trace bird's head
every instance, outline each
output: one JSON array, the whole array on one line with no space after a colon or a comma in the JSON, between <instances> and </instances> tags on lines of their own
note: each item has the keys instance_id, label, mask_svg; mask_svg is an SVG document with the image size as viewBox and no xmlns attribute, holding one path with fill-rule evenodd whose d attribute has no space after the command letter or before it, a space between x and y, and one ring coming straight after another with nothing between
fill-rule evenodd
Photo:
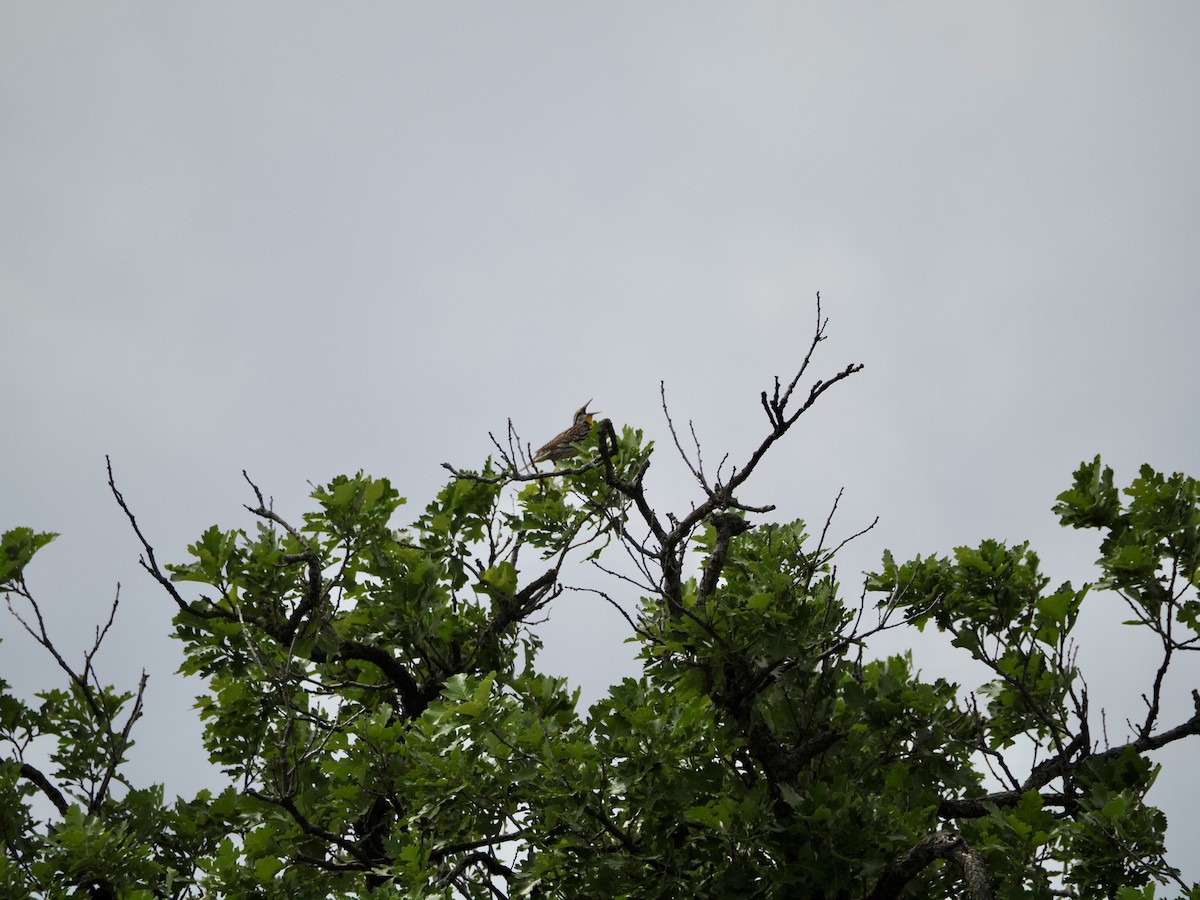
<instances>
[{"instance_id":1,"label":"bird's head","mask_svg":"<svg viewBox=\"0 0 1200 900\"><path fill-rule=\"evenodd\" d=\"M592 424L595 412L588 410L588 405L593 401L589 400L575 412L574 417L575 424L581 424L585 423L590 426Z\"/></svg>"}]
</instances>

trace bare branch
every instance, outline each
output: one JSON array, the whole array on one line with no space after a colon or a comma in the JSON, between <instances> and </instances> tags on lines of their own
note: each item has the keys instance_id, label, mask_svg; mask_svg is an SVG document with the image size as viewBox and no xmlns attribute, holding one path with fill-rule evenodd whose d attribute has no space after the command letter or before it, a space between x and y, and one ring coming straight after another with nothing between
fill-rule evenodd
<instances>
[{"instance_id":1,"label":"bare branch","mask_svg":"<svg viewBox=\"0 0 1200 900\"><path fill-rule=\"evenodd\" d=\"M685 539L695 525L706 518L716 509L729 508L734 499L734 492L748 479L767 452L828 389L863 369L863 364L851 364L828 380L818 380L811 389L808 397L802 405L789 412L788 405L794 388L809 366L813 352L819 342L825 339L824 330L826 322L820 316L820 303L818 294L818 325L804 362L788 387L781 392L779 381L776 377L774 397L768 401L765 391L762 398L772 424L771 430L741 469L734 471L726 483L713 486L706 501L696 507L674 527L665 543L669 547ZM624 490L628 487L613 483L618 490Z\"/></svg>"},{"instance_id":2,"label":"bare branch","mask_svg":"<svg viewBox=\"0 0 1200 900\"><path fill-rule=\"evenodd\" d=\"M120 584L118 583L106 622L102 627L97 626L92 648L85 653L85 663L81 677L86 681L90 678L92 683L99 689L101 686L93 668L93 661L104 639L114 622L120 599Z\"/></svg>"},{"instance_id":3,"label":"bare branch","mask_svg":"<svg viewBox=\"0 0 1200 900\"><path fill-rule=\"evenodd\" d=\"M339 643L335 658L368 662L376 666L397 689L406 714L414 717L420 715L428 705L429 700L437 693L422 689L410 671L386 651L382 648L351 640L344 640ZM311 656L316 663L330 661L323 652L315 648Z\"/></svg>"},{"instance_id":4,"label":"bare branch","mask_svg":"<svg viewBox=\"0 0 1200 900\"><path fill-rule=\"evenodd\" d=\"M660 381L660 389L661 407L674 443L680 457L695 479L710 496L712 491L703 474L699 443L696 437L694 426L689 420L689 427L697 453L697 464L693 463L683 448L669 410L665 394L665 381Z\"/></svg>"},{"instance_id":5,"label":"bare branch","mask_svg":"<svg viewBox=\"0 0 1200 900\"><path fill-rule=\"evenodd\" d=\"M981 855L971 849L962 837L951 831L939 831L922 839L915 845L890 863L869 895L867 900L895 900L921 871L937 859L947 859L955 863L961 872L966 889L966 896L973 900L992 900L995 896L985 864Z\"/></svg>"},{"instance_id":6,"label":"bare branch","mask_svg":"<svg viewBox=\"0 0 1200 900\"><path fill-rule=\"evenodd\" d=\"M1020 802L1026 791L1017 789L994 792L978 798L946 798L939 801L938 814L941 818L951 819L980 818L989 815L992 807L1014 807ZM1046 792L1041 794L1043 806L1055 806L1072 809L1078 801L1061 792Z\"/></svg>"},{"instance_id":7,"label":"bare branch","mask_svg":"<svg viewBox=\"0 0 1200 900\"><path fill-rule=\"evenodd\" d=\"M96 702L92 688L83 675L76 672L65 660L49 636L39 604L29 591L23 579L19 578L15 592L29 604L37 623L36 631L13 606L11 598L6 595L6 605L13 616L29 635L52 656L61 670L66 674L70 681L77 685L89 707L98 720L104 720L104 712Z\"/></svg>"},{"instance_id":8,"label":"bare branch","mask_svg":"<svg viewBox=\"0 0 1200 900\"><path fill-rule=\"evenodd\" d=\"M360 862L344 862L336 860L329 860L306 854L295 854L292 858L295 862L312 866L323 871L340 872L365 872L375 868L369 864Z\"/></svg>"},{"instance_id":9,"label":"bare branch","mask_svg":"<svg viewBox=\"0 0 1200 900\"><path fill-rule=\"evenodd\" d=\"M780 396L778 378L775 384L774 410L778 418L782 422L782 409L788 402L794 389L809 367L813 353L820 342L826 339L825 330L829 320L822 316L820 293L817 291L815 314L816 321L813 338L803 361L796 375L788 386L782 397Z\"/></svg>"},{"instance_id":10,"label":"bare branch","mask_svg":"<svg viewBox=\"0 0 1200 900\"><path fill-rule=\"evenodd\" d=\"M582 465L571 467L560 467L548 472L532 471L505 470L494 476L483 476L473 472L459 469L444 461L441 466L459 479L485 484L496 484L516 482L543 481L552 478L582 474L600 467L603 463L594 459Z\"/></svg>"},{"instance_id":11,"label":"bare branch","mask_svg":"<svg viewBox=\"0 0 1200 900\"><path fill-rule=\"evenodd\" d=\"M760 396L761 404L765 411L772 429L777 430L780 424L773 411L768 396L767 391L763 390ZM776 390L778 390L778 380L776 377Z\"/></svg>"},{"instance_id":12,"label":"bare branch","mask_svg":"<svg viewBox=\"0 0 1200 900\"><path fill-rule=\"evenodd\" d=\"M54 785L49 780L42 772L30 764L22 762L18 774L30 781L41 790L55 807L61 815L65 815L69 808L69 804L60 790Z\"/></svg>"},{"instance_id":13,"label":"bare branch","mask_svg":"<svg viewBox=\"0 0 1200 900\"><path fill-rule=\"evenodd\" d=\"M461 858L439 882L439 887L443 888L447 887L459 877L469 866L477 864L482 866L488 871L489 875L512 879L515 874L512 869L498 861L493 854L477 851L468 854Z\"/></svg>"},{"instance_id":14,"label":"bare branch","mask_svg":"<svg viewBox=\"0 0 1200 900\"><path fill-rule=\"evenodd\" d=\"M244 506L249 512L281 527L304 549L301 553L284 555L282 559L283 564L305 563L307 567L307 580L302 598L288 618L284 631L278 635L284 644L291 642L305 616L314 611L328 595L322 576L323 567L321 558L309 541L292 525L276 513L264 501L262 492L243 469L243 477L252 488L258 501L258 507Z\"/></svg>"},{"instance_id":15,"label":"bare branch","mask_svg":"<svg viewBox=\"0 0 1200 900\"><path fill-rule=\"evenodd\" d=\"M493 835L478 839L447 844L436 848L430 851L430 858L436 861L457 853L474 850L484 847L489 847L522 839L537 832L532 828L525 828L505 834Z\"/></svg>"},{"instance_id":16,"label":"bare branch","mask_svg":"<svg viewBox=\"0 0 1200 900\"><path fill-rule=\"evenodd\" d=\"M130 523L143 548L144 554L139 559L139 564L164 588L180 609L202 618L224 618L225 616L214 610L197 609L183 599L173 583L162 571L157 562L153 548L142 533L135 517L120 491L116 487L110 458L106 455L106 463L109 487L115 499Z\"/></svg>"},{"instance_id":17,"label":"bare branch","mask_svg":"<svg viewBox=\"0 0 1200 900\"><path fill-rule=\"evenodd\" d=\"M1164 621L1155 622L1151 627L1159 636L1163 650L1162 660L1155 674L1150 697L1143 696L1147 709L1146 717L1138 731L1139 736L1146 737L1151 733L1156 723L1160 710L1162 687L1176 646L1172 633L1176 605L1172 591L1172 599L1163 605L1160 615ZM1176 565L1173 561L1171 578L1173 583L1176 576Z\"/></svg>"},{"instance_id":18,"label":"bare branch","mask_svg":"<svg viewBox=\"0 0 1200 900\"><path fill-rule=\"evenodd\" d=\"M496 449L503 463L505 468L517 469L517 462L515 458L510 457L508 449L507 451L491 431L489 431L488 436L491 442ZM512 439L515 433L511 418L508 421L507 430L511 449Z\"/></svg>"},{"instance_id":19,"label":"bare branch","mask_svg":"<svg viewBox=\"0 0 1200 900\"><path fill-rule=\"evenodd\" d=\"M129 745L129 738L133 725L142 715L144 693L148 678L146 671L142 670L138 686L135 694L133 706L121 731L112 742L108 750L109 758L99 788L96 792L89 811L93 813L97 812L107 796L110 784L124 758L125 752Z\"/></svg>"},{"instance_id":20,"label":"bare branch","mask_svg":"<svg viewBox=\"0 0 1200 900\"><path fill-rule=\"evenodd\" d=\"M987 805L1010 806L1019 802L1024 793L1041 788L1055 779L1070 775L1089 760L1103 761L1119 757L1129 750L1139 753L1150 752L1187 737L1200 734L1200 693L1194 690L1192 698L1197 711L1191 718L1177 726L1155 735L1140 737L1133 741L1096 753L1089 752L1087 739L1081 732L1061 752L1037 765L1023 784L1017 789L995 792L978 798L944 799L939 803L939 815L945 818L975 818L988 815ZM1070 807L1076 802L1069 794L1060 792L1042 793L1043 804ZM1072 760L1076 753L1081 754Z\"/></svg>"},{"instance_id":21,"label":"bare branch","mask_svg":"<svg viewBox=\"0 0 1200 900\"><path fill-rule=\"evenodd\" d=\"M255 789L250 788L244 793L263 802L280 808L286 811L304 832L337 847L365 865L371 865L372 861L355 843L334 832L314 824L300 811L291 797L274 797L263 793Z\"/></svg>"},{"instance_id":22,"label":"bare branch","mask_svg":"<svg viewBox=\"0 0 1200 900\"><path fill-rule=\"evenodd\" d=\"M731 540L749 529L750 525L742 518L734 513L713 513L711 521L717 533L713 549L706 564L697 593L697 604L702 604L714 592L723 569Z\"/></svg>"},{"instance_id":23,"label":"bare branch","mask_svg":"<svg viewBox=\"0 0 1200 900\"><path fill-rule=\"evenodd\" d=\"M634 632L644 639L648 640L652 640L652 636L646 631L637 625L627 611L608 594L597 589L577 587L568 587L565 589L576 592L597 594L615 609L616 609L629 625Z\"/></svg>"}]
</instances>

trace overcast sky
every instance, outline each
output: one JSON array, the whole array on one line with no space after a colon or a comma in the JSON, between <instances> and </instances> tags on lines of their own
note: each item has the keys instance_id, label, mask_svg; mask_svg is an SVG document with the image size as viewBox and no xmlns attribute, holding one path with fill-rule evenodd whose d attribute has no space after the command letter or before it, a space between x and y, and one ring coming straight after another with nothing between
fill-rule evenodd
<instances>
[{"instance_id":1,"label":"overcast sky","mask_svg":"<svg viewBox=\"0 0 1200 900\"><path fill-rule=\"evenodd\" d=\"M360 469L392 479L416 513L443 481L442 461L478 466L509 418L534 446L563 428L583 401L660 442L651 478L659 509L683 509L695 493L669 448L658 392L663 380L676 418L693 420L709 460L743 458L765 431L757 393L801 362L820 290L832 334L816 356L814 378L862 361L867 369L830 393L741 498L819 524L841 486L840 537L881 518L841 563L849 594L886 546L905 557L993 538L1033 541L1055 580L1092 578L1095 538L1059 529L1049 509L1079 462L1100 453L1126 484L1142 464L1199 475L1196 348L1200 327L1200 6L1188 3L824 4L331 4L5 4L0 10L0 372L4 389L0 530L20 525L63 533L27 572L61 647L77 660L121 583L122 608L100 674L131 689L142 666L150 672L147 715L137 730L139 776L185 793L209 781L190 703L201 687L173 676L180 650L166 638L173 605L137 566L139 547L105 487L104 454L163 561L179 561L206 526L249 527L244 468L291 518L308 509L308 484ZM567 595L546 627L545 666L583 684L588 702L633 669L623 621L599 600ZM1112 599L1096 596L1084 627L1080 659L1115 742L1153 672ZM1152 796L1172 818L1172 847L1200 842L1195 750L1161 755L1168 768ZM0 673L24 694L59 680L44 653L0 615ZM1170 682L1167 726L1188 717L1195 666ZM917 655L926 674L979 680L928 642Z\"/></svg>"}]
</instances>

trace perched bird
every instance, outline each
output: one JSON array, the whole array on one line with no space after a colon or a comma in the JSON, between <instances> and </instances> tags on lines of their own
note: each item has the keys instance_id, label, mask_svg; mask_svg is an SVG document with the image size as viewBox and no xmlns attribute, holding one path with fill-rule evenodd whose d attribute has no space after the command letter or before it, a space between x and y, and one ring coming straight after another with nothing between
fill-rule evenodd
<instances>
[{"instance_id":1,"label":"perched bird","mask_svg":"<svg viewBox=\"0 0 1200 900\"><path fill-rule=\"evenodd\" d=\"M569 458L578 452L576 444L588 436L593 422L594 414L587 409L590 400L575 412L572 425L546 443L533 454L531 465L550 460L551 461Z\"/></svg>"}]
</instances>

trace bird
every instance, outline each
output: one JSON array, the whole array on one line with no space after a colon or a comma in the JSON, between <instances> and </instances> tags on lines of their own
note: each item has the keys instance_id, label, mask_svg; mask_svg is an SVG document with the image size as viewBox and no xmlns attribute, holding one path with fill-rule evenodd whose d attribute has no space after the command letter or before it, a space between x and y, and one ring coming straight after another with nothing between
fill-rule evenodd
<instances>
[{"instance_id":1,"label":"bird","mask_svg":"<svg viewBox=\"0 0 1200 900\"><path fill-rule=\"evenodd\" d=\"M587 407L592 401L590 400L575 412L571 426L547 442L534 453L531 462L531 466L544 461L554 461L569 458L578 452L576 444L586 438L590 432L594 417L594 412L589 411Z\"/></svg>"}]
</instances>

